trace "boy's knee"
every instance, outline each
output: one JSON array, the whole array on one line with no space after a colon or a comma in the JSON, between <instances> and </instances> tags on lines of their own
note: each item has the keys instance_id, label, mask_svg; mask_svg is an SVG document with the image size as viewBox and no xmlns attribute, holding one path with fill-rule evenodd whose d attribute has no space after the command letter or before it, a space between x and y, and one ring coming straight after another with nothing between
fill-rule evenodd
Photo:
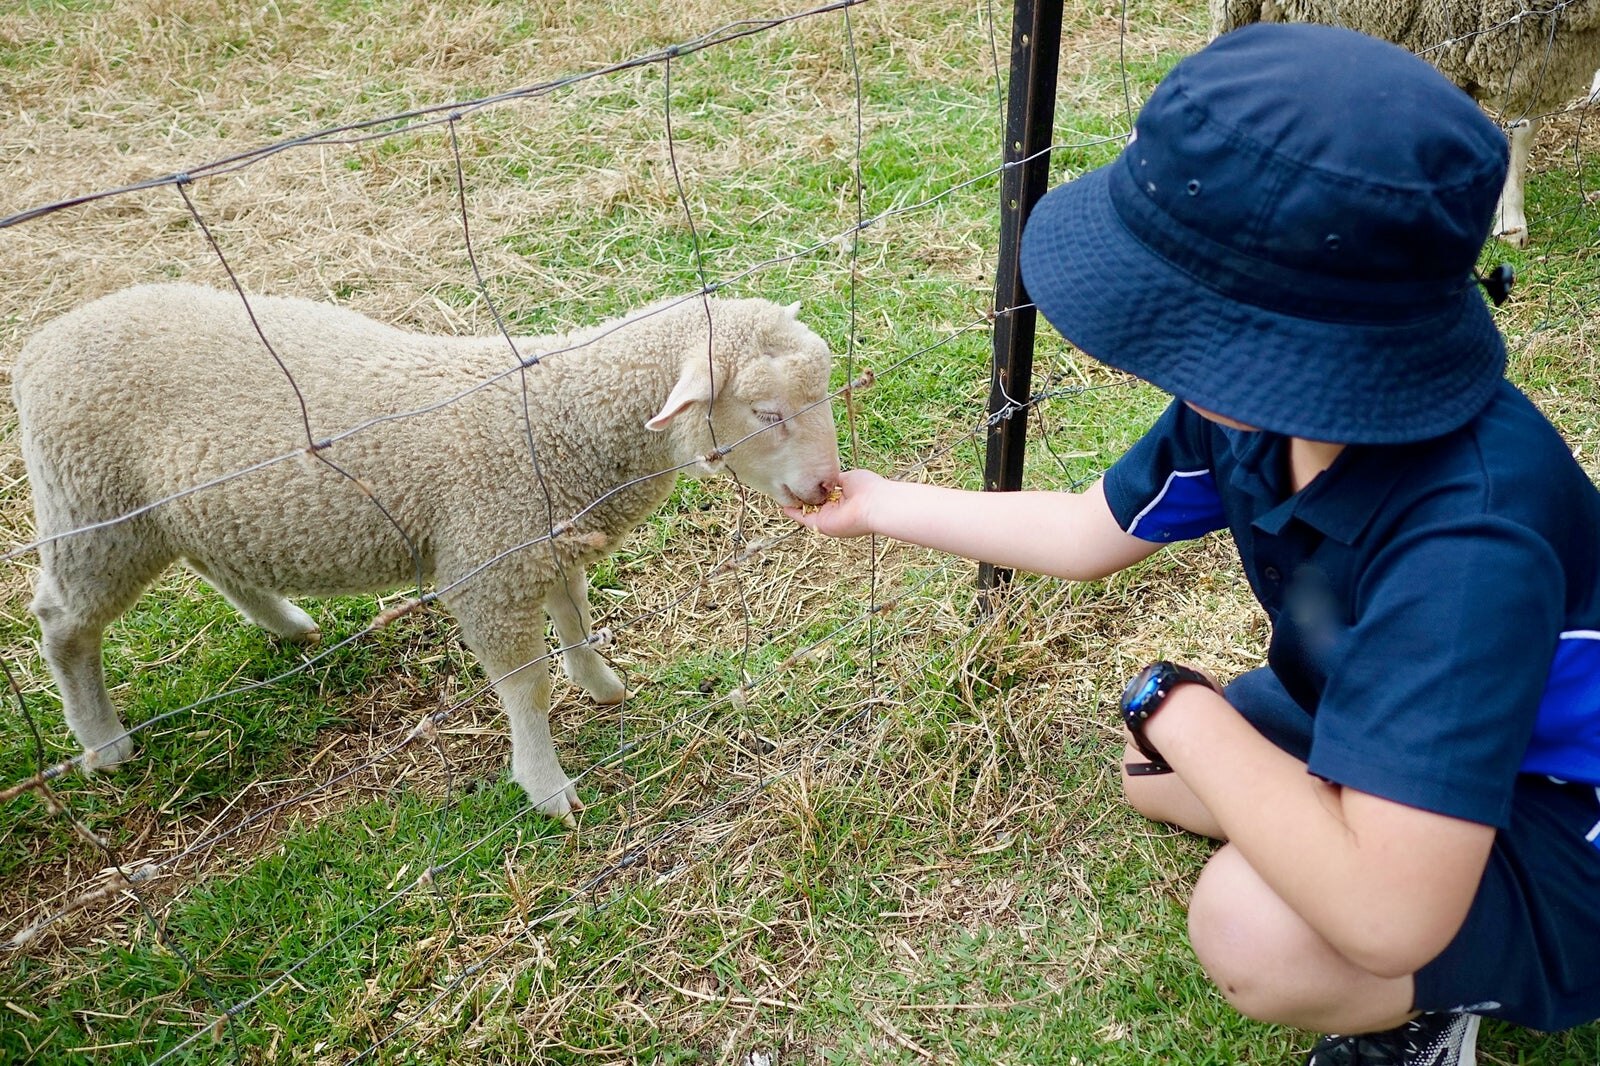
<instances>
[{"instance_id":1,"label":"boy's knee","mask_svg":"<svg viewBox=\"0 0 1600 1066\"><path fill-rule=\"evenodd\" d=\"M1227 1001L1241 1013L1258 1021L1295 1024L1308 1006L1296 993L1305 986L1292 975L1317 954L1308 941L1308 928L1276 897L1234 847L1223 847L1207 863L1190 900L1188 919L1190 941L1202 966Z\"/></svg>"}]
</instances>

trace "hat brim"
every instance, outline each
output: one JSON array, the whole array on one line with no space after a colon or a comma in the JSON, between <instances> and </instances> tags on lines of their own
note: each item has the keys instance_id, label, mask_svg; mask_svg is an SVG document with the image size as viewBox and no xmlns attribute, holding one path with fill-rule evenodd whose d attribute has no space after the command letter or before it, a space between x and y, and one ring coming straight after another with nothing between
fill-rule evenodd
<instances>
[{"instance_id":1,"label":"hat brim","mask_svg":"<svg viewBox=\"0 0 1600 1066\"><path fill-rule=\"evenodd\" d=\"M1177 397L1256 428L1316 440L1356 444L1401 443L1440 436L1465 424L1487 404L1504 371L1505 347L1478 287L1466 281L1444 308L1427 317L1380 324L1327 321L1290 315L1220 293L1203 277L1177 268L1134 237L1117 213L1108 188L1113 162L1052 190L1034 208L1024 234L1020 264L1029 298L1067 340L1097 360L1140 377Z\"/></svg>"}]
</instances>

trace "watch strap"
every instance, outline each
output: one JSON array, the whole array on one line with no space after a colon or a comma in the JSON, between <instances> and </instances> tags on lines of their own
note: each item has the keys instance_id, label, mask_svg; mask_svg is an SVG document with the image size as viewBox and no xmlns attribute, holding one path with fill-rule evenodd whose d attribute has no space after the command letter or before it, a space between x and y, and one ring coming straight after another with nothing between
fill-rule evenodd
<instances>
[{"instance_id":1,"label":"watch strap","mask_svg":"<svg viewBox=\"0 0 1600 1066\"><path fill-rule=\"evenodd\" d=\"M1174 772L1172 768L1144 735L1144 726L1177 687L1185 683L1198 683L1215 690L1212 682L1205 674L1188 667L1163 660L1152 664L1146 670L1155 672L1156 689L1133 707L1124 702L1121 708L1128 731L1136 748L1149 761L1142 763L1125 763L1124 767L1129 776L1150 776Z\"/></svg>"}]
</instances>

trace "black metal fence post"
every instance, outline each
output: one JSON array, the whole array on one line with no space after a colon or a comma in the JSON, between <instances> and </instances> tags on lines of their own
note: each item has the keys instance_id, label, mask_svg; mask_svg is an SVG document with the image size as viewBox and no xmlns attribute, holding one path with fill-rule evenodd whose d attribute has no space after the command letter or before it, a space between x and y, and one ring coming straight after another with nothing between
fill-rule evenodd
<instances>
[{"instance_id":1,"label":"black metal fence post","mask_svg":"<svg viewBox=\"0 0 1600 1066\"><path fill-rule=\"evenodd\" d=\"M1026 299L1019 268L1021 234L1027 217L1047 188L1059 62L1063 0L1014 0L1009 83L1000 208L1000 230L994 306L996 312L985 470L986 491L1016 491L1022 487L1028 410L1037 315ZM1011 570L984 563L979 568L979 587L985 598L1011 577Z\"/></svg>"}]
</instances>

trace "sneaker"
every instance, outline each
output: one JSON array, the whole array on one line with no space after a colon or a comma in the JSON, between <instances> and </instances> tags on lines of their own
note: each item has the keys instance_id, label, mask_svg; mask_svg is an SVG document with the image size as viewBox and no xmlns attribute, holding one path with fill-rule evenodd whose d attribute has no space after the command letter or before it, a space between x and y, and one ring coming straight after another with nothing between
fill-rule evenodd
<instances>
[{"instance_id":1,"label":"sneaker","mask_svg":"<svg viewBox=\"0 0 1600 1066\"><path fill-rule=\"evenodd\" d=\"M1436 1013L1420 1015L1396 1028L1380 1032L1350 1035L1329 1034L1317 1043L1306 1060L1305 1066L1476 1066L1476 1039L1480 1020L1478 1015L1467 1013Z\"/></svg>"}]
</instances>

